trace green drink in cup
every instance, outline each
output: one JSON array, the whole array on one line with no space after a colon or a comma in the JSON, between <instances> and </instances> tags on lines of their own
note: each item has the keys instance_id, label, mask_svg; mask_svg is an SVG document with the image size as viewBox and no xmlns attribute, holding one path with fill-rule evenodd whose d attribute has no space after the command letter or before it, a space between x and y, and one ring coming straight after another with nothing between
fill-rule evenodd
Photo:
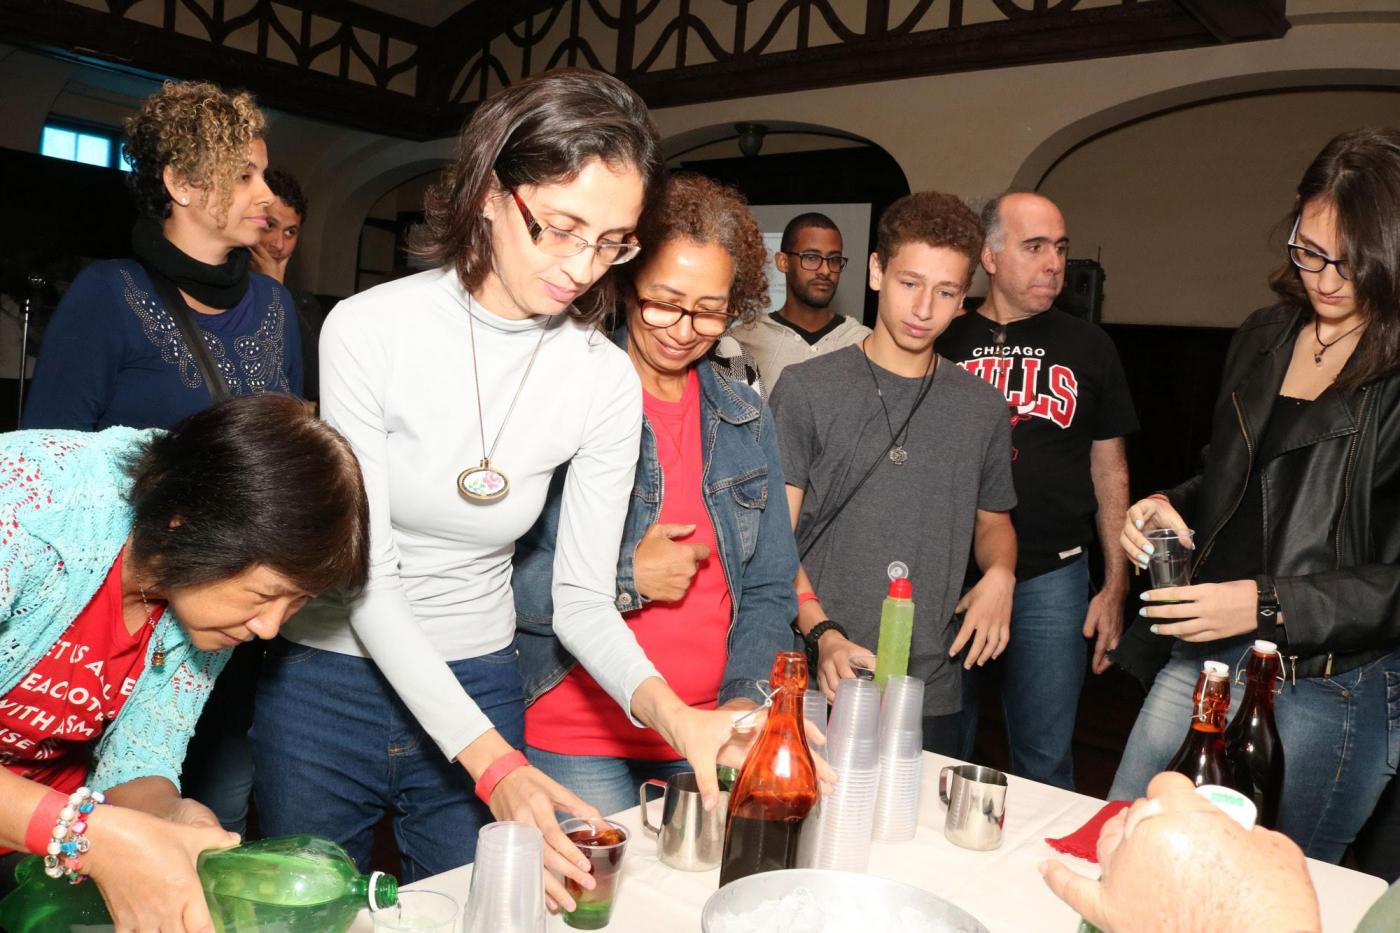
<instances>
[{"instance_id":1,"label":"green drink in cup","mask_svg":"<svg viewBox=\"0 0 1400 933\"><path fill-rule=\"evenodd\" d=\"M592 890L585 890L571 880L566 880L566 889L577 905L575 910L562 912L564 923L574 929L593 930L605 928L610 921L620 879L620 870L628 836L627 830L619 824L609 820L591 822L581 819L569 819L560 824L566 835L590 862L590 872L597 883Z\"/></svg>"}]
</instances>

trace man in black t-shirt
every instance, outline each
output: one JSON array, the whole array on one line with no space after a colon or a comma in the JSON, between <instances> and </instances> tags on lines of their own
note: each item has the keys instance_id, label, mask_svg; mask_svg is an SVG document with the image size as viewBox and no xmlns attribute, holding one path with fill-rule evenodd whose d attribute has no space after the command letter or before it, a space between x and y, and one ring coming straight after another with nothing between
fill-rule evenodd
<instances>
[{"instance_id":1,"label":"man in black t-shirt","mask_svg":"<svg viewBox=\"0 0 1400 933\"><path fill-rule=\"evenodd\" d=\"M1092 669L1099 674L1111 664L1107 656L1121 636L1128 567L1116 540L1127 507L1128 483L1123 436L1138 427L1117 350L1101 328L1052 307L1063 283L1068 240L1064 219L1052 201L1033 194L1007 194L986 205L982 219L988 235L980 257L991 283L987 300L977 311L956 319L937 342L938 352L999 389L1007 400L1012 428L1012 468L1018 503L1012 515L1019 545L1010 644L1004 658L1002 698L1011 750L1011 771L1021 776L1073 790L1071 741L1092 638ZM1105 558L1103 587L1091 600L1086 552L1095 533L1095 516ZM964 757L970 753L978 712L976 678L964 677Z\"/></svg>"}]
</instances>

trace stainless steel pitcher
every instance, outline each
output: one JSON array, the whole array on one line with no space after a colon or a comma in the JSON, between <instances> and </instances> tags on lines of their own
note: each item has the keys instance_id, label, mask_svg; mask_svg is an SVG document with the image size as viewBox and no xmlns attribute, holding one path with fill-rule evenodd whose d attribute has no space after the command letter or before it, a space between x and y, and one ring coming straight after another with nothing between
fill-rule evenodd
<instances>
[{"instance_id":1,"label":"stainless steel pitcher","mask_svg":"<svg viewBox=\"0 0 1400 933\"><path fill-rule=\"evenodd\" d=\"M685 871L703 871L717 868L721 861L724 830L729 792L721 792L719 802L712 811L705 812L694 772L672 774L667 780L650 779L639 787L643 827L658 838L659 859L668 866ZM653 825L649 819L649 790L652 786L663 790L660 826Z\"/></svg>"}]
</instances>

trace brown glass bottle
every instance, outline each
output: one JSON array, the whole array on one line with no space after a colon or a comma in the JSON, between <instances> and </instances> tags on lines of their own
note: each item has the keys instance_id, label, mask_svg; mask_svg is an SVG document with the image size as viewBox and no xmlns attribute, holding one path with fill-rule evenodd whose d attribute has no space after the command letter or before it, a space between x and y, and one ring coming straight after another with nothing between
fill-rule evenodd
<instances>
[{"instance_id":1,"label":"brown glass bottle","mask_svg":"<svg viewBox=\"0 0 1400 933\"><path fill-rule=\"evenodd\" d=\"M802 700L808 679L806 657L797 651L777 653L770 676L770 687L775 691L773 704L759 736L742 767L730 795L720 872L720 886L758 872L795 867L801 825L818 798L816 771L803 729Z\"/></svg>"},{"instance_id":2,"label":"brown glass bottle","mask_svg":"<svg viewBox=\"0 0 1400 933\"><path fill-rule=\"evenodd\" d=\"M1225 751L1224 731L1230 703L1229 667L1221 662L1205 661L1193 694L1193 712L1189 730L1181 746L1166 769L1186 775L1197 786L1213 784L1235 787L1235 781Z\"/></svg>"},{"instance_id":3,"label":"brown glass bottle","mask_svg":"<svg viewBox=\"0 0 1400 933\"><path fill-rule=\"evenodd\" d=\"M1225 732L1226 753L1232 769L1235 788L1252 799L1258 812L1257 824L1269 829L1276 829L1284 775L1284 751L1274 717L1275 685L1282 674L1282 662L1275 643L1261 640L1255 642L1246 666L1246 689L1240 708Z\"/></svg>"}]
</instances>

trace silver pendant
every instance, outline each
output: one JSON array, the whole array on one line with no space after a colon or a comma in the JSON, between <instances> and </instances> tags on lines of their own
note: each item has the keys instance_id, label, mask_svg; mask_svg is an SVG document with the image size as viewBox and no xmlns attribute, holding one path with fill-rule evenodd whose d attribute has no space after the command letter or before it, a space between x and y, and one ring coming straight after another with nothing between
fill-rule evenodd
<instances>
[{"instance_id":1,"label":"silver pendant","mask_svg":"<svg viewBox=\"0 0 1400 933\"><path fill-rule=\"evenodd\" d=\"M503 473L491 467L489 458L483 458L479 466L464 470L457 479L457 487L460 494L469 501L483 503L491 502L501 499L508 493L509 481Z\"/></svg>"},{"instance_id":2,"label":"silver pendant","mask_svg":"<svg viewBox=\"0 0 1400 933\"><path fill-rule=\"evenodd\" d=\"M908 459L908 453L902 446L896 445L889 450L889 459L896 464L904 464Z\"/></svg>"}]
</instances>

